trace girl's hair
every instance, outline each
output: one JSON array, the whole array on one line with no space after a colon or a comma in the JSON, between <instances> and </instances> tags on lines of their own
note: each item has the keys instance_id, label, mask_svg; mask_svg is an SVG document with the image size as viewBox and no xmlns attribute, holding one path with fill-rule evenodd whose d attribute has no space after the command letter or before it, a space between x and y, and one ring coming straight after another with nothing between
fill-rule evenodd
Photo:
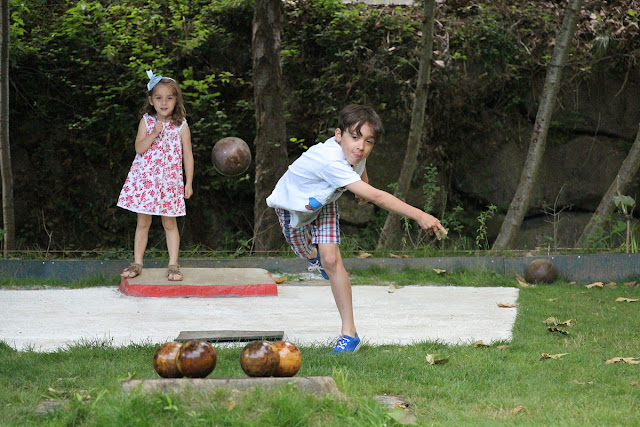
<instances>
[{"instance_id":1,"label":"girl's hair","mask_svg":"<svg viewBox=\"0 0 640 427\"><path fill-rule=\"evenodd\" d=\"M173 94L176 98L176 103L171 117L171 121L176 127L181 125L182 122L186 116L186 111L181 90L178 84L175 80L168 78L162 78L154 87L152 90L148 91L148 97L153 96L154 90L160 85L168 86L172 90ZM141 115L148 113L153 116L157 116L157 113L153 105L149 103L147 98L144 106L141 110Z\"/></svg>"},{"instance_id":2,"label":"girl's hair","mask_svg":"<svg viewBox=\"0 0 640 427\"><path fill-rule=\"evenodd\" d=\"M383 133L383 125L381 120L377 113L370 107L356 104L352 104L345 107L340 113L338 121L338 128L343 132L355 131L359 135L361 135L360 129L364 124L368 124L372 128L376 142L380 139Z\"/></svg>"}]
</instances>

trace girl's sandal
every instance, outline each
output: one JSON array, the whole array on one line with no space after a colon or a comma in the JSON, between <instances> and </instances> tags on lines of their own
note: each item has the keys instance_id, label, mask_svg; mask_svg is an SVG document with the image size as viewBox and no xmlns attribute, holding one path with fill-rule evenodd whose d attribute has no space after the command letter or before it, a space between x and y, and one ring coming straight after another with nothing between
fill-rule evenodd
<instances>
[{"instance_id":1,"label":"girl's sandal","mask_svg":"<svg viewBox=\"0 0 640 427\"><path fill-rule=\"evenodd\" d=\"M142 264L134 263L131 264L131 265L124 269L121 273L121 277L130 279L135 277L141 274L143 266Z\"/></svg>"},{"instance_id":2,"label":"girl's sandal","mask_svg":"<svg viewBox=\"0 0 640 427\"><path fill-rule=\"evenodd\" d=\"M170 265L168 266L167 275L167 279L170 281L182 281L183 279L183 275L180 270L178 265ZM169 277L173 275L173 278ZM176 276L180 276L177 279Z\"/></svg>"}]
</instances>

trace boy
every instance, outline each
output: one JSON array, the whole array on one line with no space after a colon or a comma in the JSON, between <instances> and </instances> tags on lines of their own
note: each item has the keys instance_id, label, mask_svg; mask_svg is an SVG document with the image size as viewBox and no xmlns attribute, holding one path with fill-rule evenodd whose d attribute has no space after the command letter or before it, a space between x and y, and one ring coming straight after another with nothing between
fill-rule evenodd
<instances>
[{"instance_id":1,"label":"boy","mask_svg":"<svg viewBox=\"0 0 640 427\"><path fill-rule=\"evenodd\" d=\"M447 232L436 218L403 202L394 196L369 185L366 169L366 159L372 151L375 141L382 137L383 127L380 118L372 108L360 105L349 105L341 111L335 136L320 144L314 145L292 164L278 182L273 192L267 199L267 204L275 209L286 240L297 255L308 260L311 264L310 270L318 270L324 278L330 280L331 289L342 321L341 336L336 343L332 353L356 352L361 344L354 321L350 278L343 264L339 248L340 239L337 200L345 190L352 191L359 200L369 201L386 210L414 219L423 229L434 231L438 239Z\"/></svg>"}]
</instances>

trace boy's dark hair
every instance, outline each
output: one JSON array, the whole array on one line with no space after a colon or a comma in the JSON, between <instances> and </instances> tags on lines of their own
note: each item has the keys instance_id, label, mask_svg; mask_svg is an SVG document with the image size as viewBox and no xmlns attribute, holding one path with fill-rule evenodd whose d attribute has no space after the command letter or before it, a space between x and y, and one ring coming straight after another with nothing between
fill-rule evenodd
<instances>
[{"instance_id":1,"label":"boy's dark hair","mask_svg":"<svg viewBox=\"0 0 640 427\"><path fill-rule=\"evenodd\" d=\"M355 131L359 135L361 135L360 129L364 124L368 124L372 129L376 140L380 139L383 133L383 125L381 120L377 113L370 107L357 104L352 104L345 107L340 113L338 121L338 128L343 132Z\"/></svg>"}]
</instances>

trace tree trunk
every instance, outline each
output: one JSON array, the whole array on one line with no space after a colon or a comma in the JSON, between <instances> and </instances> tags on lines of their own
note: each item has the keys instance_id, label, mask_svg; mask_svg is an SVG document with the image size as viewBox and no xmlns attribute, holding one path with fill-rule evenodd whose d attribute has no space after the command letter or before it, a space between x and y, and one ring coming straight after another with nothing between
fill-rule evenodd
<instances>
[{"instance_id":1,"label":"tree trunk","mask_svg":"<svg viewBox=\"0 0 640 427\"><path fill-rule=\"evenodd\" d=\"M581 235L575 246L577 248L583 248L587 246L589 236L594 233L604 220L612 214L614 210L614 197L619 190L623 195L626 188L635 176L640 166L640 128L634 142L627 156L622 164L616 177L603 197L599 205Z\"/></svg>"},{"instance_id":2,"label":"tree trunk","mask_svg":"<svg viewBox=\"0 0 640 427\"><path fill-rule=\"evenodd\" d=\"M428 91L430 81L431 63L433 48L433 35L435 8L435 0L424 0L423 7L423 20L422 31L423 39L420 56L418 79L412 111L411 122L406 151L398 182L397 188L394 195L403 201L406 197L416 168L418 153L422 140L424 121ZM400 216L389 211L377 245L378 249L388 246L394 247L398 245L401 235Z\"/></svg>"},{"instance_id":3,"label":"tree trunk","mask_svg":"<svg viewBox=\"0 0 640 427\"><path fill-rule=\"evenodd\" d=\"M255 152L255 175L254 230L253 251L274 250L280 248L284 242L277 218L273 210L267 207L265 200L269 195L280 177L286 170L288 164L286 138L286 128L281 86L282 72L280 58L280 47L283 16L282 0L256 0L253 21L252 41L254 94L256 125Z\"/></svg>"},{"instance_id":4,"label":"tree trunk","mask_svg":"<svg viewBox=\"0 0 640 427\"><path fill-rule=\"evenodd\" d=\"M13 191L13 180L11 162L9 136L9 20L9 0L2 0L0 7L1 12L0 21L0 134L0 173L2 181L2 207L4 234L4 256L6 257L9 251L15 250L15 225Z\"/></svg>"},{"instance_id":5,"label":"tree trunk","mask_svg":"<svg viewBox=\"0 0 640 427\"><path fill-rule=\"evenodd\" d=\"M502 250L510 247L521 225L530 203L532 190L535 184L545 150L547 133L556 101L556 96L559 90L562 72L565 65L570 45L570 41L573 36L582 3L582 0L570 0L566 10L562 25L557 36L554 50L548 69L537 115L527 156L518 186L496 240L493 245L492 250Z\"/></svg>"}]
</instances>

